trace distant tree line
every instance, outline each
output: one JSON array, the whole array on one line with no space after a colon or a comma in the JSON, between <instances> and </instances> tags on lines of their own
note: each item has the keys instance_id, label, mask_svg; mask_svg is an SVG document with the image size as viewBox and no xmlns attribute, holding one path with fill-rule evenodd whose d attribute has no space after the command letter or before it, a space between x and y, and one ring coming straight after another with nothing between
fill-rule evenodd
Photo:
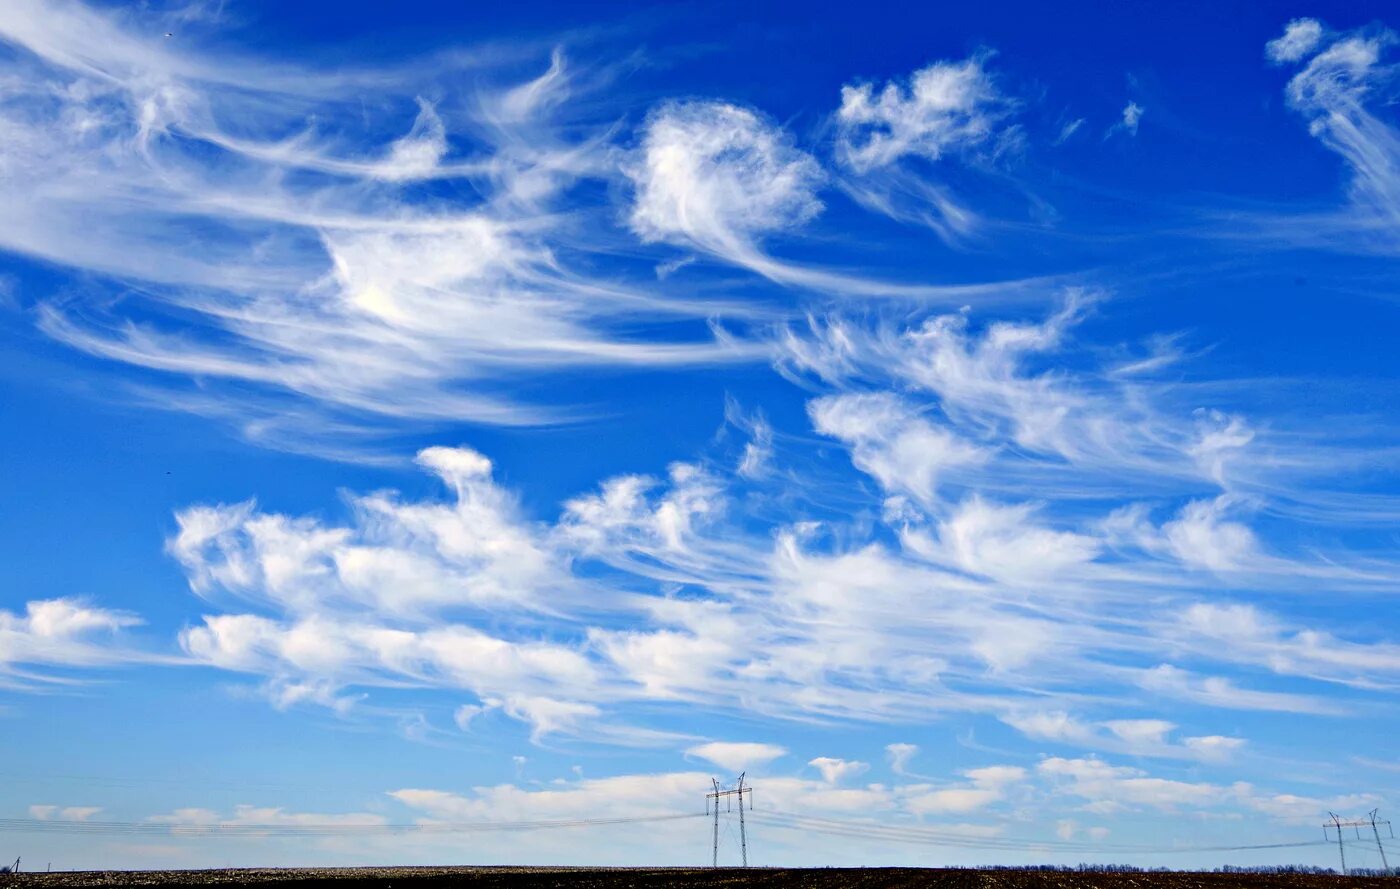
<instances>
[{"instance_id":1,"label":"distant tree line","mask_svg":"<svg viewBox=\"0 0 1400 889\"><path fill-rule=\"evenodd\" d=\"M1161 867L1146 868L1128 864L1099 864L1082 863L1075 865L1002 865L980 866L976 870L1078 873L1158 873L1177 872L1177 868ZM1338 875L1334 868L1295 864L1280 865L1225 865L1206 872L1234 874L1288 875ZM1395 874L1396 868L1389 871L1379 869L1349 868L1348 873L1353 876L1389 876Z\"/></svg>"}]
</instances>

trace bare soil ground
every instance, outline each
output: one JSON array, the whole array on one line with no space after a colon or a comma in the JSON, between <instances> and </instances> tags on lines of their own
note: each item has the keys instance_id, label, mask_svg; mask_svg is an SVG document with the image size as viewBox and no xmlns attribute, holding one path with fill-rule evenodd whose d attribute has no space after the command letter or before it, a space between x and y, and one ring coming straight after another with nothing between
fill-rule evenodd
<instances>
[{"instance_id":1,"label":"bare soil ground","mask_svg":"<svg viewBox=\"0 0 1400 889\"><path fill-rule=\"evenodd\" d=\"M1297 874L1143 873L1090 873L996 870L893 868L768 869L645 869L463 867L380 867L364 868L262 869L32 873L0 876L0 888L63 889L74 887L192 886L256 886L260 889L330 889L334 887L418 889L461 887L468 889L662 889L669 886L690 889L1017 889L1339 889L1398 889L1400 881L1396 879Z\"/></svg>"}]
</instances>

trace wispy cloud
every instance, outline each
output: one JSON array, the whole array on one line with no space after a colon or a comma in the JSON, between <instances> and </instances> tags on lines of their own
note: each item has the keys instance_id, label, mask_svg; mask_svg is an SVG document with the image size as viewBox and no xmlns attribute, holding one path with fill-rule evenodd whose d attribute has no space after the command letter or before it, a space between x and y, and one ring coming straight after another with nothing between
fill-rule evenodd
<instances>
[{"instance_id":1,"label":"wispy cloud","mask_svg":"<svg viewBox=\"0 0 1400 889\"><path fill-rule=\"evenodd\" d=\"M1146 110L1134 101L1130 101L1122 110L1121 119L1110 127L1105 133L1105 139L1118 133L1124 133L1129 136L1137 136L1140 122Z\"/></svg>"},{"instance_id":2,"label":"wispy cloud","mask_svg":"<svg viewBox=\"0 0 1400 889\"><path fill-rule=\"evenodd\" d=\"M871 83L848 84L842 88L840 106L835 116L837 161L848 173L839 181L846 192L865 207L906 223L925 225L952 244L979 232L986 222L972 205L972 194L960 196L950 183L961 179L952 163L970 168L995 166L1000 157L1017 152L1025 135L1011 120L1017 103L1003 94L987 69L990 53L981 53L959 62L939 61L912 73L907 82L891 81L878 89Z\"/></svg>"},{"instance_id":3,"label":"wispy cloud","mask_svg":"<svg viewBox=\"0 0 1400 889\"><path fill-rule=\"evenodd\" d=\"M505 379L576 366L673 367L751 359L756 353L730 337L714 338L702 322L717 309L569 268L561 253L587 247L588 236L561 212L560 199L580 181L614 176L606 144L610 123L559 119L565 96L589 90L556 50L543 73L514 83L508 73L427 63L386 70L347 70L337 74L200 50L196 40L166 41L131 17L80 6L25 4L7 10L0 37L15 50L4 63L11 89L0 113L6 216L0 236L4 247L116 279L128 298L91 300L76 292L37 306L40 329L79 350L156 373L178 395L175 378L198 378L235 405L247 390L320 406L320 421L373 424L447 418L506 424L544 423L568 415L567 406L531 403L512 394ZM409 186L427 179L453 179L481 196L457 202L423 197ZM467 103L425 98L469 79ZM360 122L363 90L376 92L376 120ZM642 324L670 327L672 339L633 335Z\"/></svg>"},{"instance_id":4,"label":"wispy cloud","mask_svg":"<svg viewBox=\"0 0 1400 889\"><path fill-rule=\"evenodd\" d=\"M135 614L103 608L74 598L28 601L22 613L0 610L0 687L39 691L56 688L73 681L62 674L66 670L158 659L140 653L139 648L127 644L120 638L122 631L140 625L143 621Z\"/></svg>"},{"instance_id":5,"label":"wispy cloud","mask_svg":"<svg viewBox=\"0 0 1400 889\"><path fill-rule=\"evenodd\" d=\"M1397 242L1394 235L1400 216L1400 132L1381 109L1393 101L1393 67L1383 59L1397 41L1394 33L1379 26L1341 33L1329 30L1313 18L1290 21L1283 35L1267 44L1266 55L1274 64L1302 66L1286 85L1287 104L1307 121L1309 133L1344 160L1350 173L1349 204L1344 210L1301 215L1274 220L1273 229L1298 242L1359 252L1397 253Z\"/></svg>"}]
</instances>

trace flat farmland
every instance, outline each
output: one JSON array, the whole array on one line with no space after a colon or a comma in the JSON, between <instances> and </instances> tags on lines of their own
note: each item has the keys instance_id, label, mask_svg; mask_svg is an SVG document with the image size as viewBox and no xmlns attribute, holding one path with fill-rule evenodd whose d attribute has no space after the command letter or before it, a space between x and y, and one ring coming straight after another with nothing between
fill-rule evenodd
<instances>
[{"instance_id":1,"label":"flat farmland","mask_svg":"<svg viewBox=\"0 0 1400 889\"><path fill-rule=\"evenodd\" d=\"M219 886L296 887L387 887L399 889L430 889L450 886L471 889L661 889L666 886L693 889L906 889L1112 889L1335 889L1339 887L1400 887L1395 878L1333 876L1309 874L1254 874L1175 872L1097 873L1003 870L896 868L751 869L522 868L500 867L381 867L377 868L242 869L165 871L104 871L19 874L0 876L0 887L42 887Z\"/></svg>"}]
</instances>

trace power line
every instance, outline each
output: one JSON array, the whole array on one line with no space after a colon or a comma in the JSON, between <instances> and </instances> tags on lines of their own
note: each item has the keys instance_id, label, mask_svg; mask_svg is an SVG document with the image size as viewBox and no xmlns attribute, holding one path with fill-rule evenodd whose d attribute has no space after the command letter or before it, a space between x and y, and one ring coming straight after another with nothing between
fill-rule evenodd
<instances>
[{"instance_id":1,"label":"power line","mask_svg":"<svg viewBox=\"0 0 1400 889\"><path fill-rule=\"evenodd\" d=\"M1010 852L1071 853L1176 854L1199 852L1235 852L1306 848L1328 845L1332 840L1258 844L1179 846L1164 847L1147 844L1107 844L1073 840L980 837L939 828L836 819L772 810L753 810L750 788L741 774L738 786L723 790L716 780L713 792L706 794L706 812L575 819L458 822L370 823L266 823L236 822L192 823L18 819L0 819L0 832L68 833L78 835L112 834L183 837L283 837L485 833L568 829L689 820L713 816L713 865L718 865L719 807L737 798L740 811L739 840L743 864L747 865L746 816L754 822L788 830L884 842ZM1356 828L1359 839L1361 825L1372 826L1383 867L1388 868L1385 845L1381 840L1379 828L1390 824L1374 818L1354 824L1335 819L1332 826ZM1338 846L1344 857L1346 845L1357 845L1348 839ZM745 797L749 797L748 813L744 813Z\"/></svg>"}]
</instances>

